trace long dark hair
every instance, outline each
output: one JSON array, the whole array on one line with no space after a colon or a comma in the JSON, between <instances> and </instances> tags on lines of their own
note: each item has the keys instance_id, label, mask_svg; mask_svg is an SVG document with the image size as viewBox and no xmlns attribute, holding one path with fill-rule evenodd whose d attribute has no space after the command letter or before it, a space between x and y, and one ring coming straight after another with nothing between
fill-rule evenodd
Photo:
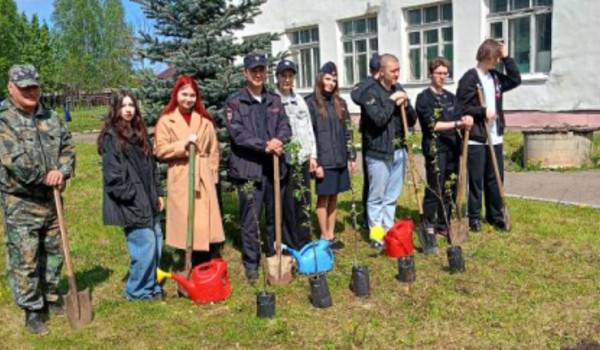
<instances>
[{"instance_id":1,"label":"long dark hair","mask_svg":"<svg viewBox=\"0 0 600 350\"><path fill-rule=\"evenodd\" d=\"M324 118L328 118L328 113L325 105L324 96L324 83L323 81L326 73L319 73L317 77L317 81L314 87L315 102L323 119ZM334 90L331 94L333 99L336 116L341 121L344 117L344 111L343 111L345 104L343 100L339 95L339 83L336 83Z\"/></svg>"},{"instance_id":2,"label":"long dark hair","mask_svg":"<svg viewBox=\"0 0 600 350\"><path fill-rule=\"evenodd\" d=\"M108 114L105 119L105 122L97 141L98 154L102 154L102 152L105 136L109 129L113 129L117 137L117 141L121 150L126 150L130 141L129 139L135 136L135 141L143 150L146 155L150 155L152 151L148 139L147 130L140 111L138 102L134 95L128 91L121 91L112 94L110 101L110 109ZM135 108L135 112L132 120L128 122L122 118L121 113L122 104L125 97L129 97L132 101Z\"/></svg>"},{"instance_id":3,"label":"long dark hair","mask_svg":"<svg viewBox=\"0 0 600 350\"><path fill-rule=\"evenodd\" d=\"M190 76L184 75L180 75L176 81L173 89L171 95L170 100L163 110L161 116L173 112L178 106L177 99L177 95L180 89L187 85L190 85L196 95L196 102L193 109L204 118L213 121L211 117L204 106L204 102L202 97L201 92L195 80Z\"/></svg>"}]
</instances>

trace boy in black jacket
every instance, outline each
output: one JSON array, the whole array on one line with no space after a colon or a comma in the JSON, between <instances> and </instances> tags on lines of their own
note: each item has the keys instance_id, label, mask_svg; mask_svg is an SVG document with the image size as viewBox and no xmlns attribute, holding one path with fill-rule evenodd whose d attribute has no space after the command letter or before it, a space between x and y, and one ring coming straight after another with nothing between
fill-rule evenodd
<instances>
[{"instance_id":1,"label":"boy in black jacket","mask_svg":"<svg viewBox=\"0 0 600 350\"><path fill-rule=\"evenodd\" d=\"M508 49L504 44L492 39L487 39L480 45L476 57L478 63L476 67L467 71L460 80L457 92L458 103L461 108L461 115L472 115L475 122L470 134L468 157L469 191L468 200L468 214L471 231L477 232L481 230L480 216L481 208L481 193L485 191L486 213L486 220L498 229L502 230L506 228L502 213L502 202L498 184L495 178L491 155L488 151L487 141L493 143L500 173L503 181L503 148L502 144L505 125L505 120L502 107L503 93L517 87L521 82L521 77L517 66L514 60L508 56ZM478 93L478 87L482 88L487 108L483 107L479 100ZM504 65L507 74L503 74L494 68L501 60ZM484 122L489 124L492 139L488 141Z\"/></svg>"}]
</instances>

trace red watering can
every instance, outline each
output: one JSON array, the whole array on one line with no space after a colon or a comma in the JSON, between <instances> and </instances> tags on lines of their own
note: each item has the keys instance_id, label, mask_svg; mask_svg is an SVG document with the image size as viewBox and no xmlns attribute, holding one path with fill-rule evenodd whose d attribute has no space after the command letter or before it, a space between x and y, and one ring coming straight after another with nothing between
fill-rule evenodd
<instances>
[{"instance_id":1,"label":"red watering can","mask_svg":"<svg viewBox=\"0 0 600 350\"><path fill-rule=\"evenodd\" d=\"M412 239L414 224L411 219L404 219L402 220L398 220L387 233L384 239L386 255L393 258L397 258L412 255L414 251L413 239Z\"/></svg>"},{"instance_id":2,"label":"red watering can","mask_svg":"<svg viewBox=\"0 0 600 350\"><path fill-rule=\"evenodd\" d=\"M165 272L157 268L157 278L159 283L166 278L170 278L176 281L187 293L189 298L196 303L203 304L222 301L227 299L231 294L231 285L227 268L227 264L222 258L217 258L207 262L196 266L191 270L190 280L180 275Z\"/></svg>"}]
</instances>

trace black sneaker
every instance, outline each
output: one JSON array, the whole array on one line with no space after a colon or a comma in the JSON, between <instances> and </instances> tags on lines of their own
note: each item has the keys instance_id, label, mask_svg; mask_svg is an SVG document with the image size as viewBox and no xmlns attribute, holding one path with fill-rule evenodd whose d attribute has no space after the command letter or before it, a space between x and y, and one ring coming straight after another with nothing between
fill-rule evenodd
<instances>
[{"instance_id":1,"label":"black sneaker","mask_svg":"<svg viewBox=\"0 0 600 350\"><path fill-rule=\"evenodd\" d=\"M35 311L25 310L25 326L28 331L32 334L39 335L47 334L48 330L44 323L43 318L44 311L40 310L33 310Z\"/></svg>"},{"instance_id":2,"label":"black sneaker","mask_svg":"<svg viewBox=\"0 0 600 350\"><path fill-rule=\"evenodd\" d=\"M502 232L506 232L507 230L506 225L504 221L497 221L493 223L493 227L497 230Z\"/></svg>"},{"instance_id":3,"label":"black sneaker","mask_svg":"<svg viewBox=\"0 0 600 350\"><path fill-rule=\"evenodd\" d=\"M469 227L471 232L480 232L481 230L481 224L480 220L476 219L477 220L470 220L469 223Z\"/></svg>"},{"instance_id":4,"label":"black sneaker","mask_svg":"<svg viewBox=\"0 0 600 350\"><path fill-rule=\"evenodd\" d=\"M344 248L345 246L345 244L341 241L338 239L332 239L334 240L330 240L330 248L333 250L340 250Z\"/></svg>"},{"instance_id":5,"label":"black sneaker","mask_svg":"<svg viewBox=\"0 0 600 350\"><path fill-rule=\"evenodd\" d=\"M247 281L250 285L254 285L258 279L258 270L255 268L246 268L245 271L245 276Z\"/></svg>"}]
</instances>

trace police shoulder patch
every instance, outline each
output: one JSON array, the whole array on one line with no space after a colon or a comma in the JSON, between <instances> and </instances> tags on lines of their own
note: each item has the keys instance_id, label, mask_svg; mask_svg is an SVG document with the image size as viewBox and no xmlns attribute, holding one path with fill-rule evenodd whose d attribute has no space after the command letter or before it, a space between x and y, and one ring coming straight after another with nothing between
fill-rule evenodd
<instances>
[{"instance_id":1,"label":"police shoulder patch","mask_svg":"<svg viewBox=\"0 0 600 350\"><path fill-rule=\"evenodd\" d=\"M229 122L232 120L233 114L233 109L229 107L226 107L224 111L226 118Z\"/></svg>"}]
</instances>

